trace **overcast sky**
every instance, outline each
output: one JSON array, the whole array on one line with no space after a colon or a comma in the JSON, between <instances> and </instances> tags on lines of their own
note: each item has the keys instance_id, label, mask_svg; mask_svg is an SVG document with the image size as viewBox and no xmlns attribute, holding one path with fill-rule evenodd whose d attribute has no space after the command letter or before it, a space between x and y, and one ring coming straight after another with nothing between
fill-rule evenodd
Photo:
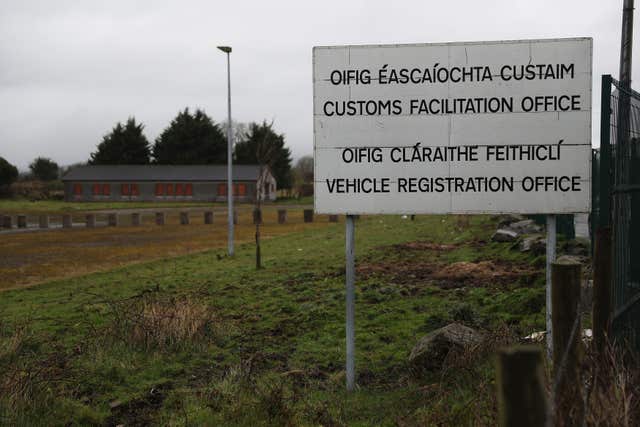
<instances>
[{"instance_id":1,"label":"overcast sky","mask_svg":"<svg viewBox=\"0 0 640 427\"><path fill-rule=\"evenodd\" d=\"M284 134L295 159L313 152L311 48L315 45L354 44L417 43L565 37L594 37L593 102L594 145L598 145L600 75L609 73L618 78L622 0L584 0L354 1L178 1L0 0L0 155L24 171L33 157L48 156L62 165L86 160L113 124L133 116L144 124L147 138L152 142L181 108L203 108L217 123L226 119L226 64L224 54L214 47L223 44L232 45L232 106L234 121L274 120L276 130ZM632 80L640 79L640 69L635 66Z\"/></svg>"}]
</instances>

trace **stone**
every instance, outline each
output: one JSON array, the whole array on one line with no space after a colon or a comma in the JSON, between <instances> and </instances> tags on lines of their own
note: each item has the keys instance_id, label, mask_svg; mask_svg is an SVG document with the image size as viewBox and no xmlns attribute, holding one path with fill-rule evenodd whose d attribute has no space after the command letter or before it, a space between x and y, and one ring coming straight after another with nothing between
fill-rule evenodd
<instances>
[{"instance_id":1,"label":"stone","mask_svg":"<svg viewBox=\"0 0 640 427\"><path fill-rule=\"evenodd\" d=\"M526 219L524 216L516 214L505 214L507 215L502 215L498 216L499 222L498 227L500 228L505 227L513 223L515 223Z\"/></svg>"},{"instance_id":2,"label":"stone","mask_svg":"<svg viewBox=\"0 0 640 427\"><path fill-rule=\"evenodd\" d=\"M519 234L516 232L512 230L508 229L498 229L493 235L491 239L493 240L491 241L502 242L510 242L514 241L518 238Z\"/></svg>"},{"instance_id":3,"label":"stone","mask_svg":"<svg viewBox=\"0 0 640 427\"><path fill-rule=\"evenodd\" d=\"M461 352L478 346L483 342L484 336L479 332L471 328L458 323L452 323L435 330L426 335L419 340L411 351L408 361L412 368L419 371L432 371L441 369L448 355L452 352Z\"/></svg>"},{"instance_id":4,"label":"stone","mask_svg":"<svg viewBox=\"0 0 640 427\"><path fill-rule=\"evenodd\" d=\"M546 240L545 236L538 234L534 234L532 235L526 236L520 241L519 248L521 252L530 252L536 255L541 255L546 253Z\"/></svg>"},{"instance_id":5,"label":"stone","mask_svg":"<svg viewBox=\"0 0 640 427\"><path fill-rule=\"evenodd\" d=\"M524 220L520 221L509 224L508 228L520 234L526 234L539 233L542 231L542 227L536 224L533 220L529 219Z\"/></svg>"}]
</instances>

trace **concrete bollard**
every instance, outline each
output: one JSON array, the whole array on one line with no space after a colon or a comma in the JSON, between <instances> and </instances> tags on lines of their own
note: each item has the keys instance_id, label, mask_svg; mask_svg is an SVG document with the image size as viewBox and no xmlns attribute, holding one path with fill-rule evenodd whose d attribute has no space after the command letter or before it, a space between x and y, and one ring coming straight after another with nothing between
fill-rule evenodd
<instances>
[{"instance_id":1,"label":"concrete bollard","mask_svg":"<svg viewBox=\"0 0 640 427\"><path fill-rule=\"evenodd\" d=\"M109 213L108 216L108 226L113 227L119 226L118 225L118 215L115 213Z\"/></svg>"},{"instance_id":2,"label":"concrete bollard","mask_svg":"<svg viewBox=\"0 0 640 427\"><path fill-rule=\"evenodd\" d=\"M12 228L12 217L7 215L6 215L2 217L2 224L3 228Z\"/></svg>"},{"instance_id":3,"label":"concrete bollard","mask_svg":"<svg viewBox=\"0 0 640 427\"><path fill-rule=\"evenodd\" d=\"M278 212L278 223L281 224L282 224L286 223L287 215L287 210L285 209L280 209L276 212Z\"/></svg>"},{"instance_id":4,"label":"concrete bollard","mask_svg":"<svg viewBox=\"0 0 640 427\"><path fill-rule=\"evenodd\" d=\"M131 216L131 225L134 226L140 226L141 224L141 217L140 213L132 213Z\"/></svg>"},{"instance_id":5,"label":"concrete bollard","mask_svg":"<svg viewBox=\"0 0 640 427\"><path fill-rule=\"evenodd\" d=\"M96 218L95 214L86 214L86 227L91 228L95 227L96 223Z\"/></svg>"},{"instance_id":6,"label":"concrete bollard","mask_svg":"<svg viewBox=\"0 0 640 427\"><path fill-rule=\"evenodd\" d=\"M213 224L213 222L214 216L213 211L205 211L204 214L204 223L207 224Z\"/></svg>"},{"instance_id":7,"label":"concrete bollard","mask_svg":"<svg viewBox=\"0 0 640 427\"><path fill-rule=\"evenodd\" d=\"M17 218L17 227L20 228L27 228L27 219L26 215L18 215Z\"/></svg>"},{"instance_id":8,"label":"concrete bollard","mask_svg":"<svg viewBox=\"0 0 640 427\"><path fill-rule=\"evenodd\" d=\"M262 224L262 211L259 209L255 208L253 211L253 224Z\"/></svg>"},{"instance_id":9,"label":"concrete bollard","mask_svg":"<svg viewBox=\"0 0 640 427\"><path fill-rule=\"evenodd\" d=\"M166 214L163 212L156 212L155 217L155 219L156 225L163 226L165 225L166 221Z\"/></svg>"},{"instance_id":10,"label":"concrete bollard","mask_svg":"<svg viewBox=\"0 0 640 427\"><path fill-rule=\"evenodd\" d=\"M313 222L313 214L314 214L313 210L309 209L305 209L303 212L304 220L305 223L309 223Z\"/></svg>"},{"instance_id":11,"label":"concrete bollard","mask_svg":"<svg viewBox=\"0 0 640 427\"><path fill-rule=\"evenodd\" d=\"M337 223L338 221L338 215L329 215L329 222Z\"/></svg>"},{"instance_id":12,"label":"concrete bollard","mask_svg":"<svg viewBox=\"0 0 640 427\"><path fill-rule=\"evenodd\" d=\"M189 223L189 213L187 212L180 212L180 224L183 225L188 225Z\"/></svg>"},{"instance_id":13,"label":"concrete bollard","mask_svg":"<svg viewBox=\"0 0 640 427\"><path fill-rule=\"evenodd\" d=\"M39 218L39 228L44 229L49 228L49 217L46 215L40 215Z\"/></svg>"},{"instance_id":14,"label":"concrete bollard","mask_svg":"<svg viewBox=\"0 0 640 427\"><path fill-rule=\"evenodd\" d=\"M72 223L73 225L72 219L72 215L68 214L64 214L62 217L62 227L65 228L72 228Z\"/></svg>"}]
</instances>

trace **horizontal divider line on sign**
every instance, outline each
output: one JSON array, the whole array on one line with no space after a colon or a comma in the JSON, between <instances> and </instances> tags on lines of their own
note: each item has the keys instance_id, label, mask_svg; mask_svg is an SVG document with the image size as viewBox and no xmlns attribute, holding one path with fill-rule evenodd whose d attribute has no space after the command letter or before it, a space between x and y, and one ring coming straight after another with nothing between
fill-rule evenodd
<instances>
[{"instance_id":1,"label":"horizontal divider line on sign","mask_svg":"<svg viewBox=\"0 0 640 427\"><path fill-rule=\"evenodd\" d=\"M465 144L457 145L459 144L443 145L434 145L422 144L422 141L419 147L481 147L504 146L527 146L534 147L541 146L558 145L558 143L523 144ZM384 146L380 145L336 146L317 146L316 149L321 150L356 148L383 148L387 149L398 148L414 148L416 144L408 145ZM593 146L589 143L562 143L561 146L566 147Z\"/></svg>"},{"instance_id":2,"label":"horizontal divider line on sign","mask_svg":"<svg viewBox=\"0 0 640 427\"><path fill-rule=\"evenodd\" d=\"M426 117L441 117L454 116L458 117L465 116L501 116L517 114L569 114L584 113L586 112L591 113L591 109L584 109L573 111L523 111L503 112L469 113L449 113L441 114L443 113L433 114L399 114L395 115L391 114L360 115L347 115L337 116L339 115L328 116L324 114L317 114L314 108L314 118L334 118L343 119L368 118L383 117L387 118L398 117L414 117L418 119L423 119ZM351 99L345 100L350 101Z\"/></svg>"}]
</instances>

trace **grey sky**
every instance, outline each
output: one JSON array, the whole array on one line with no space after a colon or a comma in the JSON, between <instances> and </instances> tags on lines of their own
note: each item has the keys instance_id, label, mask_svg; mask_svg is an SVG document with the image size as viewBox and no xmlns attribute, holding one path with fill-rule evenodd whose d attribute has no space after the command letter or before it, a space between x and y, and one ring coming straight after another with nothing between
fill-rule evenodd
<instances>
[{"instance_id":1,"label":"grey sky","mask_svg":"<svg viewBox=\"0 0 640 427\"><path fill-rule=\"evenodd\" d=\"M145 132L151 143L180 109L201 107L218 122L226 118L226 66L224 54L216 50L215 45L232 45L232 107L235 121L274 120L277 131L284 133L295 158L313 153L311 51L313 45L407 43L569 37L594 37L593 142L598 146L600 74L618 75L622 0L450 1L240 1L176 1L2 0L0 7L0 155L24 170L35 156L48 156L63 165L85 160L115 123L133 115L146 126ZM634 68L633 81L640 79L640 69Z\"/></svg>"}]
</instances>

